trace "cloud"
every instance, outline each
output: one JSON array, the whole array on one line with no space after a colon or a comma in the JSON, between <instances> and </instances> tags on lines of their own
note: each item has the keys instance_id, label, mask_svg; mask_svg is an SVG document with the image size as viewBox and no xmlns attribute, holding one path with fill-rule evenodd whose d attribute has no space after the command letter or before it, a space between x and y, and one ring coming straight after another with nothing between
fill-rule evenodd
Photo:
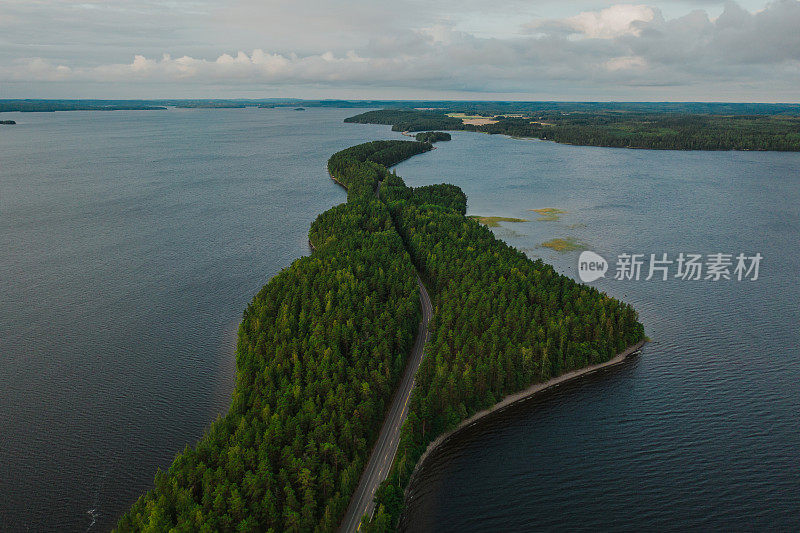
<instances>
[{"instance_id":1,"label":"cloud","mask_svg":"<svg viewBox=\"0 0 800 533\"><path fill-rule=\"evenodd\" d=\"M636 56L626 56L624 57L618 57L610 59L605 62L605 68L610 71L616 71L634 69L642 69L647 67L647 63L643 58Z\"/></svg>"},{"instance_id":2,"label":"cloud","mask_svg":"<svg viewBox=\"0 0 800 533\"><path fill-rule=\"evenodd\" d=\"M37 58L16 62L15 68L5 71L7 79L19 81L40 81L75 80L116 83L121 82L181 82L210 83L222 81L236 82L241 81L271 83L322 83L387 81L408 77L411 73L407 70L420 58L365 58L352 51L340 56L327 52L315 55L301 56L294 54L283 55L256 49L249 53L240 51L234 55L225 53L212 60L183 56L175 58L166 53L160 58L150 58L136 54L130 63L73 68Z\"/></svg>"},{"instance_id":3,"label":"cloud","mask_svg":"<svg viewBox=\"0 0 800 533\"><path fill-rule=\"evenodd\" d=\"M618 4L599 11L590 11L582 12L577 15L563 19L535 21L525 26L531 31L535 31L576 33L589 38L613 38L628 34L639 35L643 23L647 23L662 17L658 10L646 5L640 5Z\"/></svg>"},{"instance_id":4,"label":"cloud","mask_svg":"<svg viewBox=\"0 0 800 533\"><path fill-rule=\"evenodd\" d=\"M528 32L493 38L461 30L459 20L448 20L439 12L417 19L410 13L388 21L365 0L358 1L363 10L346 23L349 13L327 3L308 22L324 37L315 38L311 30L302 31L304 45L292 49L289 36L299 15L282 19L280 14L290 9L288 2L276 2L270 29L284 22L287 26L274 46L236 47L231 51L209 51L207 46L183 52L180 46L157 42L127 55L128 60L96 62L92 49L77 57L48 56L36 53L3 61L0 53L0 79L26 83L62 83L138 87L210 87L261 89L287 87L345 87L361 89L361 94L387 87L448 93L467 92L594 98L601 94L624 99L658 98L665 95L677 98L714 99L721 95L741 95L739 99L800 100L800 0L778 0L753 13L730 1L716 19L701 9L668 20L656 6L620 4L554 19L536 19L524 26ZM225 26L231 28L235 17L245 17L255 4L247 2L228 12ZM355 33L342 41L328 38L353 28ZM260 40L272 41L272 34L265 33ZM413 20L425 21L416 27L409 27ZM311 7L312 1L301 0L302 6ZM325 29L335 22L340 26Z\"/></svg>"}]
</instances>

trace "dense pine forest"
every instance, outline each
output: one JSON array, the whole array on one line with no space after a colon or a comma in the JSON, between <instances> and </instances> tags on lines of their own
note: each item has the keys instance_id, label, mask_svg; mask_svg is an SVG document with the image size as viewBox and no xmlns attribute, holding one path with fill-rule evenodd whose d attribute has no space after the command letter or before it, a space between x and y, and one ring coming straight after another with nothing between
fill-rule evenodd
<instances>
[{"instance_id":1,"label":"dense pine forest","mask_svg":"<svg viewBox=\"0 0 800 533\"><path fill-rule=\"evenodd\" d=\"M540 260L534 261L496 238L487 227L465 216L466 196L453 184L410 189L394 174L381 185L381 196L386 202L414 262L434 295L434 315L430 325L431 336L417 379L393 469L377 494L378 507L374 520L361 530L393 531L403 506L403 492L418 460L430 442L480 410L490 407L507 395L574 369L606 361L645 337L634 308L560 274Z\"/></svg>"},{"instance_id":2,"label":"dense pine forest","mask_svg":"<svg viewBox=\"0 0 800 533\"><path fill-rule=\"evenodd\" d=\"M430 148L430 144L409 141L366 144L337 154L330 159L330 173L349 185L347 202L321 214L309 230L313 255L299 259L272 279L245 310L238 334L236 385L228 415L215 421L195 449L185 448L166 472L157 472L153 489L139 499L118 523L118 531L167 531L174 527L182 531L335 531L358 481L413 342L420 318L419 293L414 268L384 204L375 198L375 185L387 173L386 166Z\"/></svg>"},{"instance_id":3,"label":"dense pine forest","mask_svg":"<svg viewBox=\"0 0 800 533\"><path fill-rule=\"evenodd\" d=\"M388 480L379 488L376 516L361 529L384 531L394 529L403 505L403 492L416 463L429 442L475 412L528 385L589 364L603 361L644 337L634 309L592 288L580 285L500 241L486 227L466 217L467 198L457 186L445 184L412 189L386 167L432 148L429 142L377 141L345 149L329 158L329 175L347 188L347 202L320 214L308 232L313 255L299 259L272 279L245 310L238 334L236 384L229 413L215 421L195 448L186 448L166 471L156 473L154 488L140 498L118 522L118 531L331 531L338 527L367 460L414 339L420 318L417 272L431 290L434 302L431 336L412 397L398 452Z\"/></svg>"},{"instance_id":4,"label":"dense pine forest","mask_svg":"<svg viewBox=\"0 0 800 533\"><path fill-rule=\"evenodd\" d=\"M489 111L471 111L476 118L484 118L491 123L477 124L454 113L401 109L387 109L378 111L370 111L348 118L346 122L392 125L392 130L413 132L437 129L475 131L487 133L536 138L568 144L628 148L691 150L745 150L800 151L800 111L791 115L736 115L622 111L538 111L526 114L518 113L495 114Z\"/></svg>"}]
</instances>

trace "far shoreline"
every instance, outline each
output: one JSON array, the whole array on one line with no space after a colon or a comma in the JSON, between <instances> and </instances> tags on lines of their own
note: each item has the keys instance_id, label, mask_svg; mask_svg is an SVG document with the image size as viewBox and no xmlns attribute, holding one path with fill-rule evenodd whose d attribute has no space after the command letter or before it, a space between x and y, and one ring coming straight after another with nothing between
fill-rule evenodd
<instances>
[{"instance_id":1,"label":"far shoreline","mask_svg":"<svg viewBox=\"0 0 800 533\"><path fill-rule=\"evenodd\" d=\"M649 341L645 339L627 348L606 362L588 366L565 373L544 382L534 384L516 393L505 396L502 400L490 407L476 413L462 422L455 428L440 435L430 443L417 462L405 491L404 499L408 498L408 490L412 485L415 477L429 455L451 437L484 418L494 413L502 410L512 405L535 396L560 385L577 379L598 371L604 369L619 365L641 349Z\"/></svg>"}]
</instances>

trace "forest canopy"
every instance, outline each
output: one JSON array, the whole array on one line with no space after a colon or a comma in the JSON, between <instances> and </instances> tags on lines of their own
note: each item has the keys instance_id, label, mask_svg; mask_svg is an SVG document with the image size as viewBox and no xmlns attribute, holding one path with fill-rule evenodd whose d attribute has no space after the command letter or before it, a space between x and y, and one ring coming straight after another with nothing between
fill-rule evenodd
<instances>
[{"instance_id":1,"label":"forest canopy","mask_svg":"<svg viewBox=\"0 0 800 533\"><path fill-rule=\"evenodd\" d=\"M481 410L490 407L508 395L571 370L606 361L644 338L644 329L632 307L558 273L552 267L529 257L496 238L489 228L465 216L466 196L454 185L440 185L433 195L430 188L408 188L400 177L392 175L382 183L380 192L415 264L433 295L434 316L429 326L430 336L409 405L409 415L402 429L401 440L391 472L376 494L377 510L372 522L364 522L363 531L393 531L402 510L404 490L422 453L435 438Z\"/></svg>"},{"instance_id":2,"label":"forest canopy","mask_svg":"<svg viewBox=\"0 0 800 533\"><path fill-rule=\"evenodd\" d=\"M542 110L524 113L494 113L484 108L480 111L471 110L472 117L481 117L487 120L477 121L462 117L463 113L401 109L370 111L345 119L345 122L392 125L393 131L461 130L535 138L569 144L627 148L690 150L747 150L800 151L800 109L791 114L730 115L710 113L644 112L636 111L562 111Z\"/></svg>"},{"instance_id":3,"label":"forest canopy","mask_svg":"<svg viewBox=\"0 0 800 533\"><path fill-rule=\"evenodd\" d=\"M236 384L229 413L214 422L195 448L185 448L166 472L157 472L153 489L139 499L118 522L118 531L167 531L173 528L189 531L332 531L337 528L357 484L412 345L420 318L419 292L414 269L386 206L375 197L376 182L388 174L383 164L393 164L431 147L425 142L376 142L334 154L329 163L331 174L349 184L348 201L325 212L313 223L308 237L315 250L272 278L245 310L238 334Z\"/></svg>"}]
</instances>

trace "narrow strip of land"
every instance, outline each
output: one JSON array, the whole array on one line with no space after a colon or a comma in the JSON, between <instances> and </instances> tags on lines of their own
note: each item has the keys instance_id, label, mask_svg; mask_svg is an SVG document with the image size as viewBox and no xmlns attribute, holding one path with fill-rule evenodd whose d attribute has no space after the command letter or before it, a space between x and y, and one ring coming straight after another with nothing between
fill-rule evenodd
<instances>
[{"instance_id":1,"label":"narrow strip of land","mask_svg":"<svg viewBox=\"0 0 800 533\"><path fill-rule=\"evenodd\" d=\"M432 315L432 308L430 298L421 280L418 278L421 305L423 314L412 351L408 358L405 372L395 394L380 433L340 527L340 532L349 533L358 530L362 516L366 514L371 516L375 505L373 499L378 486L388 475L399 443L401 427L408 413L408 404L415 380L415 376L422 360L424 347L428 338L428 324Z\"/></svg>"}]
</instances>

